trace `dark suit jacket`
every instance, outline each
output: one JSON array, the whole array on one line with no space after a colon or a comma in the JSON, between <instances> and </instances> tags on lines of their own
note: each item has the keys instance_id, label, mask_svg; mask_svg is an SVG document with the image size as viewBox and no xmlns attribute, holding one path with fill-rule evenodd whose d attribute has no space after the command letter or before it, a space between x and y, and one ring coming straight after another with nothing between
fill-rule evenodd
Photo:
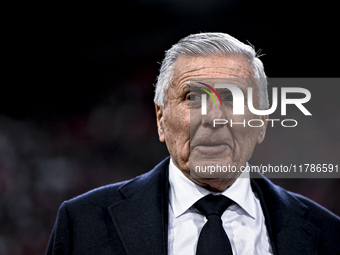
<instances>
[{"instance_id":1,"label":"dark suit jacket","mask_svg":"<svg viewBox=\"0 0 340 255\"><path fill-rule=\"evenodd\" d=\"M169 157L151 171L132 180L106 186L94 190L63 203L60 208L47 251L47 254L61 255L72 254L92 255L119 254L167 254L168 186L168 171ZM270 234L275 254L340 254L340 218L305 197L287 191L273 184L267 178L256 178L251 180L253 190L258 193L266 219L267 228Z\"/></svg>"}]
</instances>

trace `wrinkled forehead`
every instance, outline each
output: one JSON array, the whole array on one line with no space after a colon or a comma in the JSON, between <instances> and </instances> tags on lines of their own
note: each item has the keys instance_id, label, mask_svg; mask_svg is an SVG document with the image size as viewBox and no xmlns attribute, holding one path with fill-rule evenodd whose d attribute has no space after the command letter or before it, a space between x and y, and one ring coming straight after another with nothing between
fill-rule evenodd
<instances>
[{"instance_id":1,"label":"wrinkled forehead","mask_svg":"<svg viewBox=\"0 0 340 255\"><path fill-rule=\"evenodd\" d=\"M226 56L194 57L181 56L176 60L173 72L173 77L174 77L172 85L180 84L194 78L250 78L254 77L254 73L252 68L247 58L242 55L230 55Z\"/></svg>"},{"instance_id":2,"label":"wrinkled forehead","mask_svg":"<svg viewBox=\"0 0 340 255\"><path fill-rule=\"evenodd\" d=\"M187 86L200 86L200 82L213 86L216 84L233 84L245 91L250 87L256 88L254 81L254 72L247 58L242 55L227 55L229 56L193 57L181 56L175 61L173 81L170 85L172 92L183 90L182 89Z\"/></svg>"}]
</instances>

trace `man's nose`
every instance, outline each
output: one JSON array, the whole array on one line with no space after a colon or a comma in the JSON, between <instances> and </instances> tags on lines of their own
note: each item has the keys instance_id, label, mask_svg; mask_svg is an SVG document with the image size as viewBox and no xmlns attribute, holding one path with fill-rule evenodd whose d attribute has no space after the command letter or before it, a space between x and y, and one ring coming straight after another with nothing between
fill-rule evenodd
<instances>
[{"instance_id":1,"label":"man's nose","mask_svg":"<svg viewBox=\"0 0 340 255\"><path fill-rule=\"evenodd\" d=\"M226 119L226 118L222 105L217 101L215 105L215 103L210 97L207 101L207 111L206 115L202 115L202 125L205 127L209 127L218 128L224 126L222 125L216 125L216 127L214 127L214 119Z\"/></svg>"}]
</instances>

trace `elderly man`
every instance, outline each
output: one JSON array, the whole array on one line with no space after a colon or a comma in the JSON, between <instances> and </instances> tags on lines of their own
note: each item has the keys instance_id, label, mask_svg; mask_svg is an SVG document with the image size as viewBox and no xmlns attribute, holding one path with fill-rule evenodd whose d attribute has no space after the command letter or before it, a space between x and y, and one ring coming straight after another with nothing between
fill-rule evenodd
<instances>
[{"instance_id":1,"label":"elderly man","mask_svg":"<svg viewBox=\"0 0 340 255\"><path fill-rule=\"evenodd\" d=\"M255 116L246 106L242 117L233 115L233 97L228 89L214 90L213 83L232 83L245 93L248 87L252 87L255 96L254 107L258 109L268 109L268 104L265 77L262 64L251 47L226 34L220 33L203 33L188 36L177 43L168 51L162 64L156 87L155 102L159 140L166 143L170 156L149 172L132 180L99 188L65 202L61 206L46 254L230 254L339 254L340 218L304 197L285 191L257 173L252 176L239 170L247 165L256 144L263 141L266 129L266 116ZM236 124L242 122L241 117L245 120L260 119L265 124L255 127L225 124L215 125L214 119L233 119ZM197 168L202 169L210 165L229 166L237 171L226 171L221 175L210 176L205 172L197 173ZM220 101L220 105L213 101L216 96ZM202 111L203 105L208 112Z\"/></svg>"}]
</instances>

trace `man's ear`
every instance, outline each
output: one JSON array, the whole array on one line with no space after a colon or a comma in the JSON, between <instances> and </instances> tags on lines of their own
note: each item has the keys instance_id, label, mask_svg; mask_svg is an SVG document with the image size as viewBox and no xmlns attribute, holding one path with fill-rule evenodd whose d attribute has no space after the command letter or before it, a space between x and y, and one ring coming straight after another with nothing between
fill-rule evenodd
<instances>
[{"instance_id":1,"label":"man's ear","mask_svg":"<svg viewBox=\"0 0 340 255\"><path fill-rule=\"evenodd\" d=\"M165 138L163 124L163 108L160 106L156 104L155 107L156 111L157 125L158 129L159 139L161 142L165 142Z\"/></svg>"},{"instance_id":2,"label":"man's ear","mask_svg":"<svg viewBox=\"0 0 340 255\"><path fill-rule=\"evenodd\" d=\"M268 124L267 120L269 116L267 115L262 116L261 118L264 123L264 124L261 128L260 126L260 131L257 138L257 143L260 144L261 144L265 137L267 125Z\"/></svg>"}]
</instances>

